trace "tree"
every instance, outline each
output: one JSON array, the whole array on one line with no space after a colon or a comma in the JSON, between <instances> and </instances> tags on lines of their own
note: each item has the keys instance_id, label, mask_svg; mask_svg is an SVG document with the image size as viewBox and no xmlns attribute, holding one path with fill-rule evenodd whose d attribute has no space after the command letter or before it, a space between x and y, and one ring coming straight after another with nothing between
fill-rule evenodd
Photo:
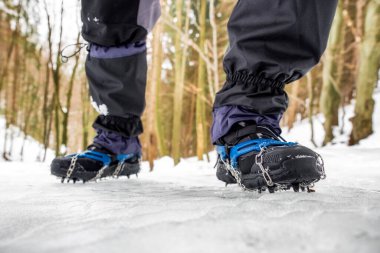
<instances>
[{"instance_id":1,"label":"tree","mask_svg":"<svg viewBox=\"0 0 380 253\"><path fill-rule=\"evenodd\" d=\"M181 143L182 123L183 101L185 80L186 66L187 52L188 44L186 43L182 44L181 39L188 40L189 19L189 15L185 15L185 19L184 32L185 38L181 38L182 34L180 33L176 33L175 40L175 77L174 100L173 119L172 142L172 156L175 162L178 164L181 153ZM176 10L177 28L181 30L183 23L182 21L183 17L183 0L176 0ZM189 13L191 1L187 0L186 1L185 13Z\"/></svg>"},{"instance_id":2,"label":"tree","mask_svg":"<svg viewBox=\"0 0 380 253\"><path fill-rule=\"evenodd\" d=\"M199 53L198 62L198 76L197 85L196 108L196 125L197 149L196 153L199 160L203 160L203 156L206 152L206 148L207 134L206 125L207 121L206 116L206 112L205 93L207 84L206 75L206 71L205 64L202 58L201 53ZM200 0L199 23L199 48L204 49L206 45L206 29L207 5L207 1Z\"/></svg>"},{"instance_id":3,"label":"tree","mask_svg":"<svg viewBox=\"0 0 380 253\"><path fill-rule=\"evenodd\" d=\"M147 115L145 135L146 135L146 144L147 142L146 151L147 157L150 164L150 169L153 170L154 160L157 156L157 150L162 154L164 148L164 144L162 140L162 136L160 134L160 127L161 123L157 124L160 120L159 112L158 108L159 104L157 102L159 95L157 88L160 86L161 80L162 51L162 25L160 21L156 26L156 27L153 33L152 46L152 55L151 74L148 83L148 98L147 109L145 114Z\"/></svg>"},{"instance_id":4,"label":"tree","mask_svg":"<svg viewBox=\"0 0 380 253\"><path fill-rule=\"evenodd\" d=\"M380 0L374 0L369 2L366 11L364 36L360 48L360 65L358 73L355 109L355 116L351 119L353 126L349 143L351 145L357 144L360 140L367 137L373 133L372 118L375 103L372 97L375 86L378 79L378 74L380 66Z\"/></svg>"},{"instance_id":5,"label":"tree","mask_svg":"<svg viewBox=\"0 0 380 253\"><path fill-rule=\"evenodd\" d=\"M341 76L340 67L341 62L339 62L339 53L341 48L342 38L342 29L343 25L342 12L342 2L339 2L337 11L331 31L330 38L328 43L328 47L326 51L325 58L323 62L324 65L323 70L323 86L320 105L322 111L325 117L324 127L325 131L325 137L323 143L325 145L333 140L334 137L333 132L333 127L338 125L338 110L339 108L341 95L338 83Z\"/></svg>"}]
</instances>

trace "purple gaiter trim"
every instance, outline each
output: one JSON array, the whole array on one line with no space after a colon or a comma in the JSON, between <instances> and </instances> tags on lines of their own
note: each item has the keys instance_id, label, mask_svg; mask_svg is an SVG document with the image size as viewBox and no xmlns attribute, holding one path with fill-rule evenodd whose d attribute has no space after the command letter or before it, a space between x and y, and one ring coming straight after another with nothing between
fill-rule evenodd
<instances>
[{"instance_id":1,"label":"purple gaiter trim","mask_svg":"<svg viewBox=\"0 0 380 253\"><path fill-rule=\"evenodd\" d=\"M131 154L129 153L137 154L141 155L141 145L138 137L127 137L121 136L116 133L107 131L100 129L96 129L97 133L97 135L94 139L94 143L98 144L114 153L115 154Z\"/></svg>"},{"instance_id":2,"label":"purple gaiter trim","mask_svg":"<svg viewBox=\"0 0 380 253\"><path fill-rule=\"evenodd\" d=\"M220 138L227 134L228 132L234 124L243 121L255 121L259 125L268 126L274 129L277 134L281 134L281 129L279 125L280 120L283 115L261 115L253 112L243 107L239 106L232 105L230 106L225 106L214 108L213 113L213 117L214 119L211 130L211 134L212 142L215 143Z\"/></svg>"},{"instance_id":3,"label":"purple gaiter trim","mask_svg":"<svg viewBox=\"0 0 380 253\"><path fill-rule=\"evenodd\" d=\"M136 42L138 43L131 44L112 47L105 47L94 44L91 45L90 50L90 57L96 58L107 59L126 57L138 54L143 52L146 51L146 43L144 42Z\"/></svg>"}]
</instances>

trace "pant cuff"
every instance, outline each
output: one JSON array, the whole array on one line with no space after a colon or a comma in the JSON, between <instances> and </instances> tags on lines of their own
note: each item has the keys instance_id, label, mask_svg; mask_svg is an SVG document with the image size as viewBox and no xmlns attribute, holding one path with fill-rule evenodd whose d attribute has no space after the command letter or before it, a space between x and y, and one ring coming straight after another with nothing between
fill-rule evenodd
<instances>
[{"instance_id":1,"label":"pant cuff","mask_svg":"<svg viewBox=\"0 0 380 253\"><path fill-rule=\"evenodd\" d=\"M237 84L245 86L255 87L259 90L264 89L270 87L274 89L284 89L285 85L284 81L280 79L272 79L266 78L265 79L263 75L256 75L251 73L251 74L246 71L230 72L226 71L227 77L226 87L224 88L228 88L229 85L233 85Z\"/></svg>"},{"instance_id":2,"label":"pant cuff","mask_svg":"<svg viewBox=\"0 0 380 253\"><path fill-rule=\"evenodd\" d=\"M138 137L128 137L122 136L117 133L108 131L101 129L97 129L97 134L95 137L93 142L105 148L114 154L134 154L142 156L141 155L141 145Z\"/></svg>"},{"instance_id":3,"label":"pant cuff","mask_svg":"<svg viewBox=\"0 0 380 253\"><path fill-rule=\"evenodd\" d=\"M213 144L215 145L219 139L226 135L230 130L234 124L244 121L252 121L261 126L265 126L269 127L279 135L281 134L281 129L279 123L282 117L282 114L275 114L261 115L241 106L223 106L221 107L214 108L213 113L214 120L212 125L211 132L211 136Z\"/></svg>"},{"instance_id":4,"label":"pant cuff","mask_svg":"<svg viewBox=\"0 0 380 253\"><path fill-rule=\"evenodd\" d=\"M123 117L108 115L99 115L93 124L94 129L100 129L118 134L118 135L126 137L134 137L140 135L143 131L143 126L140 117L135 116L131 115L127 117Z\"/></svg>"}]
</instances>

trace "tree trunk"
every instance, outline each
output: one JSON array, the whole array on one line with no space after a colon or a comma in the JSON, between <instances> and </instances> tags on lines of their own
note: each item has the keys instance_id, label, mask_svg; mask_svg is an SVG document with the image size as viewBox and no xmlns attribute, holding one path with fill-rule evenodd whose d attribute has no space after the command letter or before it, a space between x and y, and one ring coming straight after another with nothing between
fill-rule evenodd
<instances>
[{"instance_id":1,"label":"tree trunk","mask_svg":"<svg viewBox=\"0 0 380 253\"><path fill-rule=\"evenodd\" d=\"M73 90L76 76L78 67L79 65L80 53L77 53L75 57L75 61L71 74L69 82L68 89L66 96L66 109L63 113L62 128L62 142L61 142L64 147L68 147L68 126L69 118L71 107L71 103ZM81 34L79 32L77 36L76 42L77 46L79 43ZM68 148L65 148L65 152L60 155L66 155L67 149Z\"/></svg>"},{"instance_id":2,"label":"tree trunk","mask_svg":"<svg viewBox=\"0 0 380 253\"><path fill-rule=\"evenodd\" d=\"M310 140L314 146L315 147L317 147L317 145L314 138L314 123L313 119L314 111L314 98L313 79L312 74L310 71L306 76L307 81L308 95L309 102L308 105L308 119L311 131Z\"/></svg>"},{"instance_id":3,"label":"tree trunk","mask_svg":"<svg viewBox=\"0 0 380 253\"><path fill-rule=\"evenodd\" d=\"M87 81L86 77L81 80L81 95L82 123L82 149L85 150L89 144L90 121L91 116L91 109L89 101L89 93L88 88Z\"/></svg>"},{"instance_id":4,"label":"tree trunk","mask_svg":"<svg viewBox=\"0 0 380 253\"><path fill-rule=\"evenodd\" d=\"M189 15L185 15L185 20L184 33L185 37L183 39L181 33L177 33L175 37L175 78L174 101L173 118L172 141L172 156L176 164L179 162L181 151L182 118L184 90L185 82L186 64L188 43ZM176 6L177 28L182 31L183 27L182 26L183 0L177 0ZM186 0L186 8L185 13L189 13L191 1L190 0ZM185 41L183 49L181 40Z\"/></svg>"},{"instance_id":5,"label":"tree trunk","mask_svg":"<svg viewBox=\"0 0 380 253\"><path fill-rule=\"evenodd\" d=\"M55 153L57 156L60 155L61 143L61 132L60 123L61 117L60 117L62 110L60 102L60 89L61 71L60 73L61 67L61 62L60 57L58 53L55 60L55 65L52 60L52 58L50 63L52 67L52 73L54 85L53 105L54 111L54 119L55 141ZM60 18L59 34L58 47L58 51L59 53L61 50L63 30L63 15L64 11L63 4L63 0L61 1Z\"/></svg>"},{"instance_id":6,"label":"tree trunk","mask_svg":"<svg viewBox=\"0 0 380 253\"><path fill-rule=\"evenodd\" d=\"M199 160L203 160L203 156L206 151L206 145L205 141L207 138L207 130L205 129L206 123L205 97L206 83L206 71L204 62L201 56L199 54L198 61L198 81L197 88L196 111L196 127L197 149L197 156ZM205 49L206 31L206 19L207 1L201 1L200 0L199 23L199 49Z\"/></svg>"},{"instance_id":7,"label":"tree trunk","mask_svg":"<svg viewBox=\"0 0 380 253\"><path fill-rule=\"evenodd\" d=\"M287 87L291 87L291 90L289 94L291 99L290 100L289 108L288 109L286 113L286 123L289 130L291 130L293 127L296 120L297 112L298 111L297 109L299 105L298 97L298 93L300 85L301 80L297 80L295 83Z\"/></svg>"},{"instance_id":8,"label":"tree trunk","mask_svg":"<svg viewBox=\"0 0 380 253\"><path fill-rule=\"evenodd\" d=\"M338 111L340 103L340 92L338 88L340 73L338 73L340 69L339 54L341 46L342 30L343 23L342 14L342 2L339 2L337 13L335 17L331 32L330 38L328 44L328 48L325 55L323 71L323 86L322 90L320 106L323 113L325 117L324 127L325 131L325 137L323 143L325 145L333 140L334 137L333 132L333 126L338 125Z\"/></svg>"},{"instance_id":9,"label":"tree trunk","mask_svg":"<svg viewBox=\"0 0 380 253\"><path fill-rule=\"evenodd\" d=\"M365 25L365 31L360 50L360 65L358 74L355 110L355 116L351 119L353 126L349 141L349 145L357 144L359 141L367 137L373 133L372 118L375 102L372 97L375 86L378 79L378 73L380 65L380 17L380 0L369 1L366 12Z\"/></svg>"},{"instance_id":10,"label":"tree trunk","mask_svg":"<svg viewBox=\"0 0 380 253\"><path fill-rule=\"evenodd\" d=\"M154 164L154 160L157 156L157 146L162 146L162 142L159 138L157 131L157 126L155 122L158 110L157 109L157 86L160 81L161 77L161 46L162 48L161 39L162 27L161 23L158 23L155 28L153 35L152 46L152 53L151 74L150 81L148 86L149 88L147 111L146 113L147 117L146 131L147 139L147 157L150 165L150 169L152 172Z\"/></svg>"}]
</instances>

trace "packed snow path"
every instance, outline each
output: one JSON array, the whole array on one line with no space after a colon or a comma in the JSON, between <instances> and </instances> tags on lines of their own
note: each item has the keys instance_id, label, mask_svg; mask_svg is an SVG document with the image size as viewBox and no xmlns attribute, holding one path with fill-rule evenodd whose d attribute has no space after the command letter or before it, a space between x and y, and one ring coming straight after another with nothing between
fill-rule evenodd
<instances>
[{"instance_id":1,"label":"packed snow path","mask_svg":"<svg viewBox=\"0 0 380 253\"><path fill-rule=\"evenodd\" d=\"M210 165L200 167L199 163L190 162L176 168L164 169L151 173L143 172L139 178L112 180L106 180L99 183L77 184L62 184L55 178L49 175L48 165L21 163L0 163L0 252L71 252L208 252L319 252L380 252L380 149L361 149L336 148L319 150L326 159L328 179L316 185L317 193L307 193L281 192L276 194L243 192L236 186L225 187L222 183L217 181Z\"/></svg>"}]
</instances>

